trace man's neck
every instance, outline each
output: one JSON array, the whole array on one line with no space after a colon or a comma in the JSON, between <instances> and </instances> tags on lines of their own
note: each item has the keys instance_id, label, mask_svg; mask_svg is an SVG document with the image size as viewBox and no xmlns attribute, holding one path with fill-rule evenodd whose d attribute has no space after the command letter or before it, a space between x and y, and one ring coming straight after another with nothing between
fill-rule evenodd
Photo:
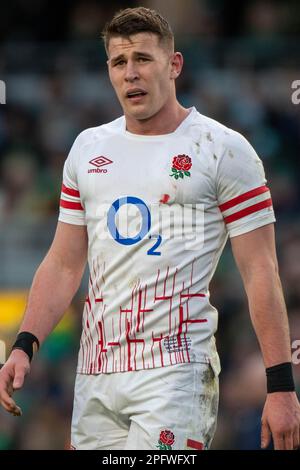
<instances>
[{"instance_id":1,"label":"man's neck","mask_svg":"<svg viewBox=\"0 0 300 470\"><path fill-rule=\"evenodd\" d=\"M183 107L176 101L173 106L162 109L155 115L148 119L141 120L137 120L125 115L126 121L126 130L134 134L147 135L159 135L168 134L174 132L188 115L190 110Z\"/></svg>"}]
</instances>

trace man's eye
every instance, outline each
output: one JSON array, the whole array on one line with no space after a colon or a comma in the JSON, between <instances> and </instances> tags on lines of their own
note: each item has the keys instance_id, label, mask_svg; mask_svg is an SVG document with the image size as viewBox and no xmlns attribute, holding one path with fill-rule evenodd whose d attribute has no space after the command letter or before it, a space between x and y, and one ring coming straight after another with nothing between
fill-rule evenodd
<instances>
[{"instance_id":1,"label":"man's eye","mask_svg":"<svg viewBox=\"0 0 300 470\"><path fill-rule=\"evenodd\" d=\"M114 66L119 66L120 64L120 66L124 65L125 61L124 60L120 60L120 61L114 63Z\"/></svg>"},{"instance_id":2,"label":"man's eye","mask_svg":"<svg viewBox=\"0 0 300 470\"><path fill-rule=\"evenodd\" d=\"M149 59L144 57L141 57L139 58L138 59L139 62L144 62L149 61Z\"/></svg>"}]
</instances>

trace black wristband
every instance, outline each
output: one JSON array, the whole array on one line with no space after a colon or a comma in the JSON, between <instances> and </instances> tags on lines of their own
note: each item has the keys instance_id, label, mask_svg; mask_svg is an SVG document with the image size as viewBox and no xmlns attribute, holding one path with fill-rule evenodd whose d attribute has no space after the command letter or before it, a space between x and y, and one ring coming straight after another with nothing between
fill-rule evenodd
<instances>
[{"instance_id":1,"label":"black wristband","mask_svg":"<svg viewBox=\"0 0 300 470\"><path fill-rule=\"evenodd\" d=\"M33 355L33 353L37 351L39 348L39 342L38 338L31 333L29 332L22 332L17 335L17 337L16 341L14 344L12 348L12 350L17 349L23 350L29 357L30 362L31 362Z\"/></svg>"},{"instance_id":2,"label":"black wristband","mask_svg":"<svg viewBox=\"0 0 300 470\"><path fill-rule=\"evenodd\" d=\"M267 368L266 367L267 383L267 393L295 391L295 388L292 371L292 366L291 362L286 362Z\"/></svg>"}]
</instances>

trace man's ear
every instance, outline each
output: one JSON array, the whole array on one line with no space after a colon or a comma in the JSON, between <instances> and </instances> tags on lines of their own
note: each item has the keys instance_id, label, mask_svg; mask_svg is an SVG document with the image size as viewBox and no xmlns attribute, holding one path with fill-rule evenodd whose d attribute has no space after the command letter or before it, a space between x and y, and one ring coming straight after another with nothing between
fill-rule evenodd
<instances>
[{"instance_id":1,"label":"man's ear","mask_svg":"<svg viewBox=\"0 0 300 470\"><path fill-rule=\"evenodd\" d=\"M179 52L174 52L176 53L172 54L171 61L171 68L170 77L171 79L175 79L180 75L183 65L183 57L181 53Z\"/></svg>"},{"instance_id":2,"label":"man's ear","mask_svg":"<svg viewBox=\"0 0 300 470\"><path fill-rule=\"evenodd\" d=\"M174 52L174 55L173 53L170 60L171 62L171 69L170 78L174 80L180 75L183 65L183 57L181 53L182 52Z\"/></svg>"}]
</instances>

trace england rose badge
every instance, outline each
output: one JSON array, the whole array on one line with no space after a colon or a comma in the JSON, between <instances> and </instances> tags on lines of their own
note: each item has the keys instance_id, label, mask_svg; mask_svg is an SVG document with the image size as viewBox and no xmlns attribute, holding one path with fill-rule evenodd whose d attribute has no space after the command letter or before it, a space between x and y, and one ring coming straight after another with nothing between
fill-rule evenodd
<instances>
[{"instance_id":1,"label":"england rose badge","mask_svg":"<svg viewBox=\"0 0 300 470\"><path fill-rule=\"evenodd\" d=\"M192 161L191 159L188 155L182 154L173 157L172 166L171 171L173 172L169 175L176 179L181 178L183 179L185 175L186 176L190 177L191 175L190 170L192 166Z\"/></svg>"}]
</instances>

